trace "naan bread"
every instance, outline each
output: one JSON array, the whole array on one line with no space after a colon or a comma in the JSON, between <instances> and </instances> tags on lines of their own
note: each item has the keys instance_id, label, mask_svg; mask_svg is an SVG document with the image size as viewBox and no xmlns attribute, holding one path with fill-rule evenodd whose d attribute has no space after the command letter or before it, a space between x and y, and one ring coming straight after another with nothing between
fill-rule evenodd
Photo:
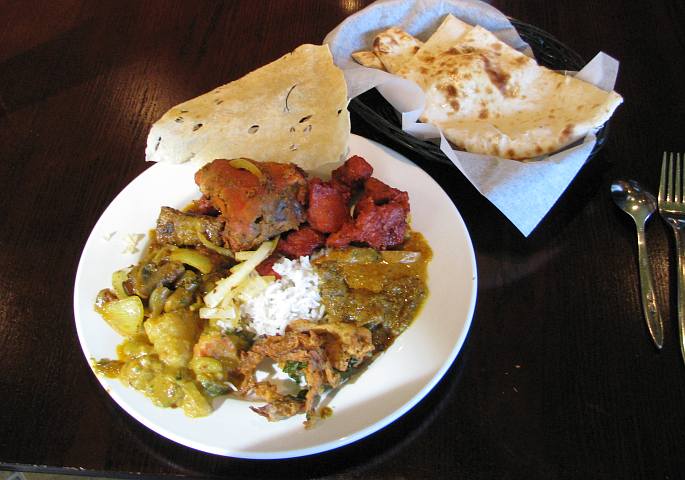
<instances>
[{"instance_id":1,"label":"naan bread","mask_svg":"<svg viewBox=\"0 0 685 480\"><path fill-rule=\"evenodd\" d=\"M385 68L379 57L373 52L369 51L361 51L352 53L352 56L355 61L361 65L368 68L375 68L381 70L385 70Z\"/></svg>"},{"instance_id":2,"label":"naan bread","mask_svg":"<svg viewBox=\"0 0 685 480\"><path fill-rule=\"evenodd\" d=\"M176 163L192 161L202 164L218 158L249 158L260 161L292 162L309 171L324 164L338 161L346 155L350 129L349 113L347 109L347 89L342 71L335 66L327 46L302 45L292 52L234 81L172 108L153 125L147 139L146 160Z\"/></svg>"},{"instance_id":3,"label":"naan bread","mask_svg":"<svg viewBox=\"0 0 685 480\"><path fill-rule=\"evenodd\" d=\"M386 70L386 63L394 74L402 75L402 71L420 49L425 47L422 42L407 32L397 27L393 27L378 34L373 40L374 51L361 51L352 53L352 58L364 67ZM445 38L457 38L472 28L470 25L449 14L431 37L431 41L438 42Z\"/></svg>"},{"instance_id":4,"label":"naan bread","mask_svg":"<svg viewBox=\"0 0 685 480\"><path fill-rule=\"evenodd\" d=\"M445 45L449 45L459 39L473 28L473 27L450 14L448 14L440 25L427 41L415 53L409 57L405 57L401 60L405 60L402 66L398 69L396 73L402 76L406 76L410 70L416 55L421 51L424 55L429 54L436 55L443 49Z\"/></svg>"},{"instance_id":5,"label":"naan bread","mask_svg":"<svg viewBox=\"0 0 685 480\"><path fill-rule=\"evenodd\" d=\"M400 28L394 27L380 33L374 38L373 47L373 51L380 60L387 71L391 73L395 73L408 61L412 58L422 45L422 42Z\"/></svg>"},{"instance_id":6,"label":"naan bread","mask_svg":"<svg viewBox=\"0 0 685 480\"><path fill-rule=\"evenodd\" d=\"M481 26L473 27L449 14L436 31L414 54L410 53L410 40L395 28L392 36L386 36L384 43L377 37L375 43L388 44L387 38L406 39L401 47L387 50L381 58L385 66L392 65L391 72L416 82L426 94L426 102L420 120L438 126L455 147L471 152L518 160L527 159L554 152L584 137L588 132L603 125L622 102L621 96L614 92L606 92L586 82L557 73L539 65L532 59L512 48Z\"/></svg>"}]
</instances>

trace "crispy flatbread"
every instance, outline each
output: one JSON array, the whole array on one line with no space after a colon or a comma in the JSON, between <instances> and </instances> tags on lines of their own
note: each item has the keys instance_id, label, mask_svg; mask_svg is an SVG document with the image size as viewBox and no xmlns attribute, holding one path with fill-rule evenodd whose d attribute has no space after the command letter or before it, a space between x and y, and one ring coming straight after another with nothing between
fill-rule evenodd
<instances>
[{"instance_id":1,"label":"crispy flatbread","mask_svg":"<svg viewBox=\"0 0 685 480\"><path fill-rule=\"evenodd\" d=\"M347 89L342 71L334 65L328 46L305 45L235 81L174 107L164 114L152 127L147 140L146 160L179 163L193 161L202 164L218 158L249 158L260 161L292 162L307 170L329 163L338 161L346 155L350 129L349 113L347 109Z\"/></svg>"}]
</instances>

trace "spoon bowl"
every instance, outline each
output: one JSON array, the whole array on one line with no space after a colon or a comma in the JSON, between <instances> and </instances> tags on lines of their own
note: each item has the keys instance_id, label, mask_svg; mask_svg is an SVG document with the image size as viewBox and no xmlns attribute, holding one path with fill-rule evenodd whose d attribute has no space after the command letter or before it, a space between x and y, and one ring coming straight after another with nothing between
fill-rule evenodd
<instances>
[{"instance_id":1,"label":"spoon bowl","mask_svg":"<svg viewBox=\"0 0 685 480\"><path fill-rule=\"evenodd\" d=\"M656 210L657 204L655 197L650 193L642 188L640 184L633 180L615 180L611 186L611 194L615 204L633 218L637 225L645 223Z\"/></svg>"}]
</instances>

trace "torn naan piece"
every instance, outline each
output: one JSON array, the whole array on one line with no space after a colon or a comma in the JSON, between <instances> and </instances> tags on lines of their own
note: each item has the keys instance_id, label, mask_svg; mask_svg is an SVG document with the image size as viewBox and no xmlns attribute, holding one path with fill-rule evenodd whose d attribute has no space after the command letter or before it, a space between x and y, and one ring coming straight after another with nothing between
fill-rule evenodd
<instances>
[{"instance_id":1,"label":"torn naan piece","mask_svg":"<svg viewBox=\"0 0 685 480\"><path fill-rule=\"evenodd\" d=\"M379 33L374 39L374 51L361 51L352 53L352 58L364 67L386 70L384 62L388 64L394 74L401 75L406 66L416 53L428 46L397 26ZM458 38L473 27L450 14L444 20L428 41L438 44L446 39Z\"/></svg>"},{"instance_id":2,"label":"torn naan piece","mask_svg":"<svg viewBox=\"0 0 685 480\"><path fill-rule=\"evenodd\" d=\"M381 70L385 70L385 68L379 57L375 53L371 51L361 51L352 53L352 57L356 62L365 67L369 68L373 68Z\"/></svg>"},{"instance_id":3,"label":"torn naan piece","mask_svg":"<svg viewBox=\"0 0 685 480\"><path fill-rule=\"evenodd\" d=\"M359 51L351 54L355 61L365 67L386 70L383 62L387 63L393 69L393 73L400 75L403 69L415 54L426 46L422 42L397 26L379 33L374 39L374 51ZM450 14L446 17L433 35L430 40L434 42L440 42L444 39L458 38L473 27Z\"/></svg>"},{"instance_id":4,"label":"torn naan piece","mask_svg":"<svg viewBox=\"0 0 685 480\"><path fill-rule=\"evenodd\" d=\"M291 162L308 171L327 163L337 162L346 155L350 129L346 83L342 72L333 62L328 46L306 44L233 82L171 108L152 127L147 139L146 160L176 163L191 161L203 164L218 158L250 158L258 161Z\"/></svg>"},{"instance_id":5,"label":"torn naan piece","mask_svg":"<svg viewBox=\"0 0 685 480\"><path fill-rule=\"evenodd\" d=\"M416 53L421 47L424 44L419 40L400 28L396 27L392 27L380 33L374 38L373 45L373 52L380 60L387 71L391 73L395 73L403 67Z\"/></svg>"},{"instance_id":6,"label":"torn naan piece","mask_svg":"<svg viewBox=\"0 0 685 480\"><path fill-rule=\"evenodd\" d=\"M398 75L405 76L411 67L412 61L420 52L426 55L434 55L438 54L443 50L445 45L449 45L454 43L473 28L470 24L466 23L450 14L448 14L436 30L426 42L410 57L406 57L406 61L396 72Z\"/></svg>"}]
</instances>

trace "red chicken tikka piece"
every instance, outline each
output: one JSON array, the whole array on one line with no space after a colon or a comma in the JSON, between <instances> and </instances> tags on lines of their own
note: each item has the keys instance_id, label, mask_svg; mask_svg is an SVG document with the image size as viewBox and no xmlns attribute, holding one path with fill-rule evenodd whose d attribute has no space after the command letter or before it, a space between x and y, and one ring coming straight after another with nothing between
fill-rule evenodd
<instances>
[{"instance_id":1,"label":"red chicken tikka piece","mask_svg":"<svg viewBox=\"0 0 685 480\"><path fill-rule=\"evenodd\" d=\"M280 240L277 247L277 252L291 259L295 259L304 256L310 256L318 249L324 246L326 238L324 234L308 226L304 226L299 229L291 232Z\"/></svg>"},{"instance_id":2,"label":"red chicken tikka piece","mask_svg":"<svg viewBox=\"0 0 685 480\"><path fill-rule=\"evenodd\" d=\"M273 269L273 265L284 257L291 259L297 259L303 256L310 256L318 249L325 245L326 236L306 225L294 230L281 238L278 243L275 252L268 257L256 267L256 271L263 276L273 276L278 279L282 277Z\"/></svg>"},{"instance_id":3,"label":"red chicken tikka piece","mask_svg":"<svg viewBox=\"0 0 685 480\"><path fill-rule=\"evenodd\" d=\"M344 164L336 169L332 173L332 181L335 183L342 184L350 188L359 187L373 175L373 168L363 157L355 155L346 160Z\"/></svg>"},{"instance_id":4,"label":"red chicken tikka piece","mask_svg":"<svg viewBox=\"0 0 685 480\"><path fill-rule=\"evenodd\" d=\"M353 243L364 243L377 250L383 250L400 245L404 241L407 230L407 213L402 204L392 201L378 205L374 203L372 197L368 196L361 199L356 206L356 217L345 223L341 229L327 237L326 246L336 248L341 248Z\"/></svg>"},{"instance_id":5,"label":"red chicken tikka piece","mask_svg":"<svg viewBox=\"0 0 685 480\"><path fill-rule=\"evenodd\" d=\"M364 182L371 177L374 168L360 156L351 156L343 165L332 171L331 180L327 182L317 178L310 179L309 187L307 220L311 227L322 233L330 233L338 231L350 217L350 202L354 194L363 187Z\"/></svg>"},{"instance_id":6,"label":"red chicken tikka piece","mask_svg":"<svg viewBox=\"0 0 685 480\"><path fill-rule=\"evenodd\" d=\"M331 234L327 239L326 243L327 247L341 248L353 243L364 243L379 251L397 246L404 241L408 226L407 219L410 209L408 193L389 186L376 178L370 177L364 183L364 190L361 197L356 205L354 218L348 219L340 230Z\"/></svg>"},{"instance_id":7,"label":"red chicken tikka piece","mask_svg":"<svg viewBox=\"0 0 685 480\"><path fill-rule=\"evenodd\" d=\"M309 183L307 219L310 226L315 230L322 233L331 233L340 229L345 221L350 217L348 202L351 195L349 189L337 187L331 182L325 182L318 178L312 178Z\"/></svg>"},{"instance_id":8,"label":"red chicken tikka piece","mask_svg":"<svg viewBox=\"0 0 685 480\"><path fill-rule=\"evenodd\" d=\"M407 216L410 210L409 199L407 192L396 189L373 177L373 168L362 156L352 156L341 166L333 171L329 183L318 179L310 179L309 188L307 218L311 227L320 232L329 234L325 246L337 248L345 247L351 243L364 243L376 249L386 249L399 245L403 242L407 229ZM356 204L354 218L350 214L350 202L358 193L362 193Z\"/></svg>"}]
</instances>

